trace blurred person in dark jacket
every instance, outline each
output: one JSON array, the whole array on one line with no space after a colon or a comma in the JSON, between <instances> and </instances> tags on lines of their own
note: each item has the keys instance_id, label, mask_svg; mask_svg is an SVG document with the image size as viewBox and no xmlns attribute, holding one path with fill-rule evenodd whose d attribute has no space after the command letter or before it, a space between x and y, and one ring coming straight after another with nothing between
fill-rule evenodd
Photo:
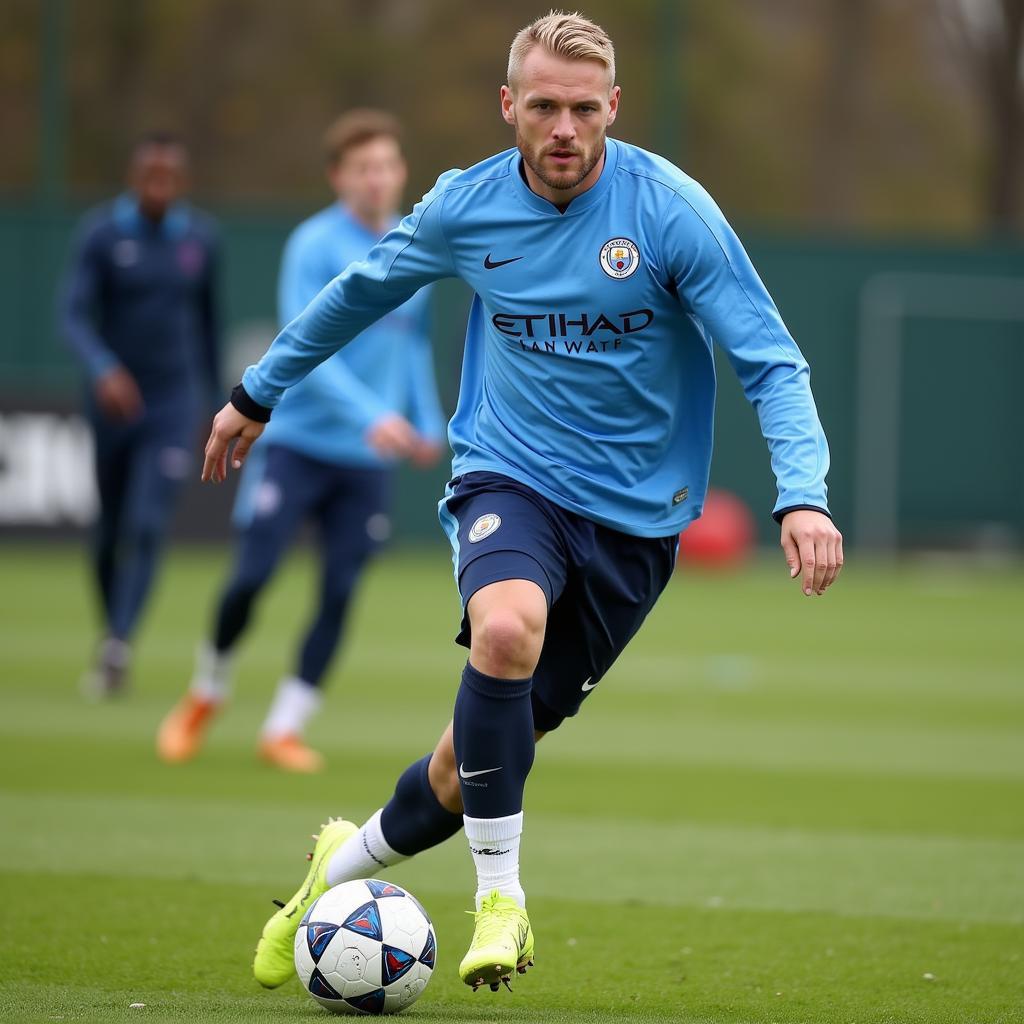
<instances>
[{"instance_id":1,"label":"blurred person in dark jacket","mask_svg":"<svg viewBox=\"0 0 1024 1024\"><path fill-rule=\"evenodd\" d=\"M95 438L95 466L100 508L93 549L93 565L100 601L103 634L93 668L82 682L87 694L101 698L122 692L127 682L131 639L155 575L161 548L179 492L192 465L192 450L200 424L218 390L218 339L215 278L218 259L218 235L213 219L184 202L189 158L184 144L172 135L152 134L141 139L132 153L127 191L86 214L80 226L59 299L61 331L86 373L86 408Z\"/></svg>"}]
</instances>

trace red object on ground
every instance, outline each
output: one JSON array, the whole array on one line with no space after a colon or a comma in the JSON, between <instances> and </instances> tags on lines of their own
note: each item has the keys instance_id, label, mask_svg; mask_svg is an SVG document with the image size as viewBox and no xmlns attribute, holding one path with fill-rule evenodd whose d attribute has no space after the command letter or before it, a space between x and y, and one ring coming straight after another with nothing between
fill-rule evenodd
<instances>
[{"instance_id":1,"label":"red object on ground","mask_svg":"<svg viewBox=\"0 0 1024 1024\"><path fill-rule=\"evenodd\" d=\"M711 488L706 497L702 516L683 531L680 537L679 558L692 565L712 567L730 567L741 563L749 557L754 546L755 528L753 515L745 503L731 492Z\"/></svg>"}]
</instances>

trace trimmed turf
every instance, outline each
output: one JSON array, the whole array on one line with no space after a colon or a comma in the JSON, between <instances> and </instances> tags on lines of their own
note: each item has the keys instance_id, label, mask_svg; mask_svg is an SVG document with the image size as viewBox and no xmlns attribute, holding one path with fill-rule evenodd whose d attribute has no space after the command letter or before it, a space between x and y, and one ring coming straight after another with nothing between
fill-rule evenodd
<instances>
[{"instance_id":1,"label":"trimmed turf","mask_svg":"<svg viewBox=\"0 0 1024 1024\"><path fill-rule=\"evenodd\" d=\"M528 790L523 872L538 940L538 966L509 993L469 993L454 973L469 936L470 861L460 839L388 873L420 896L438 925L439 968L425 995L407 1016L418 1021L1016 1022L1024 1013L1024 572L924 566L860 567L855 561L826 600L803 600L775 560L737 576L682 576L675 582L626 656L589 699L581 717L542 743ZM309 833L328 812L364 816L385 800L397 771L431 746L447 718L463 655L450 642L458 609L444 552L390 555L372 571L352 624L351 642L333 675L333 693L312 734L331 762L327 775L313 779L277 775L253 761L253 736L276 678L285 670L313 593L309 559L293 559L267 596L240 662L237 696L200 761L172 770L152 756L154 726L185 682L223 566L219 552L173 550L139 643L134 696L115 705L85 706L74 687L93 638L82 558L73 549L4 549L0 561L0 1020L327 1020L294 983L275 993L261 992L247 973L251 951L273 896L287 896L303 872Z\"/></svg>"}]
</instances>

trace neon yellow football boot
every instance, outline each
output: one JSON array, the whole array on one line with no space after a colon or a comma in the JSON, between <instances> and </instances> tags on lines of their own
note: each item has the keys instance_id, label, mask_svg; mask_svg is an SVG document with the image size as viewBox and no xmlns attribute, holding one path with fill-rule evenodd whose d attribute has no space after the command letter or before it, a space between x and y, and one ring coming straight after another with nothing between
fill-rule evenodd
<instances>
[{"instance_id":1,"label":"neon yellow football boot","mask_svg":"<svg viewBox=\"0 0 1024 1024\"><path fill-rule=\"evenodd\" d=\"M461 963L459 971L462 980L474 990L486 984L496 992L502 982L511 989L510 982L513 972L524 973L534 962L534 937L526 911L511 898L503 896L496 890L482 901L480 910L475 913L475 930L470 948Z\"/></svg>"},{"instance_id":2,"label":"neon yellow football boot","mask_svg":"<svg viewBox=\"0 0 1024 1024\"><path fill-rule=\"evenodd\" d=\"M315 900L329 888L326 878L327 866L334 852L358 830L358 826L344 819L329 819L328 823L322 827L313 851L308 856L311 864L303 884L287 903L276 902L280 908L266 923L256 949L253 965L253 973L257 981L266 988L275 988L289 980L295 972L293 947L295 934L306 911Z\"/></svg>"}]
</instances>

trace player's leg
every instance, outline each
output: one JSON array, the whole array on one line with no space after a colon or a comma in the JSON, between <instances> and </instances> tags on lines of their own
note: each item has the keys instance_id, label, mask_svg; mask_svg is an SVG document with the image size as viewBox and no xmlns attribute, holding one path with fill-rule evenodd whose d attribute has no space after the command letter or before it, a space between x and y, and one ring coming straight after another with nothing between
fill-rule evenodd
<instances>
[{"instance_id":1,"label":"player's leg","mask_svg":"<svg viewBox=\"0 0 1024 1024\"><path fill-rule=\"evenodd\" d=\"M332 886L349 880L368 877L443 842L463 828L463 813L452 739L452 725L448 724L434 751L415 761L399 776L391 799L367 820L352 837L335 852L326 868L326 881Z\"/></svg>"},{"instance_id":2,"label":"player's leg","mask_svg":"<svg viewBox=\"0 0 1024 1024\"><path fill-rule=\"evenodd\" d=\"M674 574L678 537L636 538L595 524L587 557L572 571L560 599L551 607L548 623L548 638L534 676L533 704L535 723L546 731L556 730L564 719L575 715L586 698L599 689L598 685L639 629Z\"/></svg>"},{"instance_id":3,"label":"player's leg","mask_svg":"<svg viewBox=\"0 0 1024 1024\"><path fill-rule=\"evenodd\" d=\"M266 987L277 987L294 975L293 942L297 926L310 903L329 887L354 879L377 877L389 867L445 841L463 828L463 807L453 743L453 726L448 724L433 753L415 761L399 776L392 798L360 827L343 820L332 821L323 827L310 857L311 865L299 890L267 922L257 948L253 966L255 978Z\"/></svg>"},{"instance_id":4,"label":"player's leg","mask_svg":"<svg viewBox=\"0 0 1024 1024\"><path fill-rule=\"evenodd\" d=\"M193 432L193 416L169 403L147 409L138 441L132 448L122 522L122 548L114 578L111 615L111 633L126 643L130 641L151 590L163 541L170 524L174 507L193 461L189 448Z\"/></svg>"},{"instance_id":5,"label":"player's leg","mask_svg":"<svg viewBox=\"0 0 1024 1024\"><path fill-rule=\"evenodd\" d=\"M448 727L432 755L414 762L400 777L391 800L360 828L348 822L332 822L319 834L310 869L300 889L265 925L253 965L256 979L269 988L279 985L292 976L292 939L305 907L331 884L379 873L380 869L439 843L459 830L463 823L462 792L456 766L453 725ZM457 577L465 604L487 585L534 575L533 588L563 584L564 558L546 519L513 482L474 473L445 498L441 517L456 554ZM530 665L507 660L508 630L502 645L485 599L473 604L480 615L481 664L498 671L527 671ZM511 971L532 947L532 934L517 927L526 914L513 899L499 895L508 905L487 916L515 935ZM458 641L469 648L472 624L467 611ZM492 494L488 487L506 487L500 495ZM539 564L535 554L545 559L547 571ZM509 525L496 537L503 519ZM480 934L486 938L490 931L486 926ZM514 589L531 593L529 586Z\"/></svg>"},{"instance_id":6,"label":"player's leg","mask_svg":"<svg viewBox=\"0 0 1024 1024\"><path fill-rule=\"evenodd\" d=\"M99 502L98 516L94 534L93 560L97 590L102 603L104 632L109 632L109 625L119 528L125 495L129 452L123 429L116 432L104 424L95 424L94 432L95 477Z\"/></svg>"},{"instance_id":7,"label":"player's leg","mask_svg":"<svg viewBox=\"0 0 1024 1024\"><path fill-rule=\"evenodd\" d=\"M191 417L172 406L149 407L142 421L130 428L123 466L123 490L116 540L117 548L109 581L109 637L105 647L118 653L108 666L108 689L124 688L133 634L151 588L163 539L191 461L187 445L192 426ZM115 659L119 664L109 671Z\"/></svg>"},{"instance_id":8,"label":"player's leg","mask_svg":"<svg viewBox=\"0 0 1024 1024\"><path fill-rule=\"evenodd\" d=\"M453 722L454 753L464 810L464 826L476 872L476 922L470 947L459 966L460 977L475 989L487 983L494 990L516 970L522 973L533 962L534 942L519 874L519 855L523 824L523 790L534 759L535 735L531 693L533 674L543 646L549 599L540 579L511 578L473 589L472 578L476 570L486 573L497 561L509 558L506 552L480 558L463 578L465 591L473 591L466 608L471 631L471 650L456 701Z\"/></svg>"},{"instance_id":9,"label":"player's leg","mask_svg":"<svg viewBox=\"0 0 1024 1024\"><path fill-rule=\"evenodd\" d=\"M94 471L99 501L99 512L92 540L92 564L101 613L102 637L96 655L96 662L81 680L82 690L88 697L112 696L121 690L128 667L129 650L123 642L111 635L111 618L122 515L127 491L131 427L109 423L96 413L93 419L94 451Z\"/></svg>"},{"instance_id":10,"label":"player's leg","mask_svg":"<svg viewBox=\"0 0 1024 1024\"><path fill-rule=\"evenodd\" d=\"M562 532L562 514L538 495L514 480L492 474L472 473L458 481L440 511L456 553L457 577L466 612L460 641L471 648L456 700L453 722L454 749L464 810L464 826L477 874L476 925L471 945L459 968L466 984L495 986L532 960L533 938L525 910L525 896L519 878L519 851L523 826L523 788L534 759L535 735L531 697L533 672L543 647L548 610L564 587L572 543Z\"/></svg>"},{"instance_id":11,"label":"player's leg","mask_svg":"<svg viewBox=\"0 0 1024 1024\"><path fill-rule=\"evenodd\" d=\"M303 473L287 449L269 445L265 457L256 452L247 462L246 472L251 474L240 486L239 503L251 501L244 509L236 509L235 520L239 527L234 563L229 579L218 600L209 640L198 649L194 672L185 694L163 720L157 734L157 750L162 759L172 763L186 761L197 754L204 740L207 729L229 696L234 649L249 623L254 603L280 563L316 493L317 480Z\"/></svg>"},{"instance_id":12,"label":"player's leg","mask_svg":"<svg viewBox=\"0 0 1024 1024\"><path fill-rule=\"evenodd\" d=\"M304 733L309 720L322 704L322 682L339 644L354 589L369 559L386 538L391 472L375 468L336 467L332 472L332 481L314 511L321 533L322 575L316 612L302 642L294 674L281 680L261 731L260 749L263 758L287 770L310 772L323 770L323 757L305 744Z\"/></svg>"},{"instance_id":13,"label":"player's leg","mask_svg":"<svg viewBox=\"0 0 1024 1024\"><path fill-rule=\"evenodd\" d=\"M259 452L251 475L243 481L244 495L240 491L239 500L234 516L239 538L231 574L218 599L209 645L210 656L228 660L248 626L258 598L269 581L294 538L304 518L312 511L324 486L324 465L282 446L270 445L264 451L265 462L259 460Z\"/></svg>"},{"instance_id":14,"label":"player's leg","mask_svg":"<svg viewBox=\"0 0 1024 1024\"><path fill-rule=\"evenodd\" d=\"M326 869L326 878L330 885L366 877L441 843L463 828L463 805L453 741L453 724L449 723L432 753L412 763L399 778L390 801L372 815L353 837L334 854ZM539 741L545 733L537 731L534 740Z\"/></svg>"},{"instance_id":15,"label":"player's leg","mask_svg":"<svg viewBox=\"0 0 1024 1024\"><path fill-rule=\"evenodd\" d=\"M383 869L447 839L462 828L462 817L451 742L451 729L449 725L437 746L448 768L443 776L436 771L437 789L430 776L431 754L415 762L400 776L391 800L361 827L344 820L333 820L323 826L310 857L311 865L301 886L268 920L259 939L253 964L254 978L266 987L278 987L294 975L293 940L299 923L309 905L329 887L352 879L378 876Z\"/></svg>"},{"instance_id":16,"label":"player's leg","mask_svg":"<svg viewBox=\"0 0 1024 1024\"><path fill-rule=\"evenodd\" d=\"M466 833L477 871L476 909L495 891L525 907L525 895L519 881L519 854L524 786L534 759L534 728L531 700L532 676L542 649L548 609L546 592L532 579L508 579L486 585L473 593L466 605L471 628L471 649L454 706L454 744L464 808ZM490 560L504 557L498 553L481 560L481 568Z\"/></svg>"}]
</instances>

